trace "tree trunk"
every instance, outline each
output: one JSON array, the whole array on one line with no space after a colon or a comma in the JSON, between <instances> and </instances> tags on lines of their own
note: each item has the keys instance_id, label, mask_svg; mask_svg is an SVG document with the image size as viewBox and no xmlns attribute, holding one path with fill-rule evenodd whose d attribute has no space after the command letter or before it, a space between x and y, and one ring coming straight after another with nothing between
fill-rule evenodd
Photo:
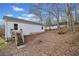
<instances>
[{"instance_id":1,"label":"tree trunk","mask_svg":"<svg viewBox=\"0 0 79 59\"><path fill-rule=\"evenodd\" d=\"M57 4L57 25L58 31L60 29L59 18L59 11L60 13L59 8L59 4Z\"/></svg>"}]
</instances>

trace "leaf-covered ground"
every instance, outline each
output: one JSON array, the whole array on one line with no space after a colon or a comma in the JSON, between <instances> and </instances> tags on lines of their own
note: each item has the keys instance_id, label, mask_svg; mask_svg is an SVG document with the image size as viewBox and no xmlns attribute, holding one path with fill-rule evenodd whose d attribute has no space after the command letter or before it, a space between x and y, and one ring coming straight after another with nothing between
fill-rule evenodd
<instances>
[{"instance_id":1,"label":"leaf-covered ground","mask_svg":"<svg viewBox=\"0 0 79 59\"><path fill-rule=\"evenodd\" d=\"M17 48L14 42L9 42L7 45L7 47L1 50L0 51L3 51L1 52L3 53L0 52L0 55L10 55L25 56L40 56L38 55L43 56L78 56L79 54L79 32L73 33L69 32L64 34L59 35L56 31L49 31L45 33L43 33L39 35L30 36L25 38L25 47L20 49L17 49Z\"/></svg>"}]
</instances>

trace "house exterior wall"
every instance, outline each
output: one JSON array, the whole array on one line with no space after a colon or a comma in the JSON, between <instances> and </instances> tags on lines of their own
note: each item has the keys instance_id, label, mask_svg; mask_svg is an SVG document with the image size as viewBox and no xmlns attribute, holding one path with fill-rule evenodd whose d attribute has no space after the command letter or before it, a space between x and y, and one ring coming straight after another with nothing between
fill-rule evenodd
<instances>
[{"instance_id":1,"label":"house exterior wall","mask_svg":"<svg viewBox=\"0 0 79 59\"><path fill-rule=\"evenodd\" d=\"M18 24L18 30L22 29L23 30L23 34L26 35L28 35L32 33L33 32L43 32L45 30L41 28L43 26L39 25L31 24L27 24L16 22L11 22L7 21L6 23L5 21L5 37L8 37L6 38L11 37L11 32L10 34L11 29L14 29L14 24ZM7 24L7 25L6 26L6 24Z\"/></svg>"},{"instance_id":2,"label":"house exterior wall","mask_svg":"<svg viewBox=\"0 0 79 59\"><path fill-rule=\"evenodd\" d=\"M34 32L44 32L45 31L45 27L43 25L43 30L41 25L31 24L27 23L29 24L25 23L18 22L14 21L16 22L9 21L5 21L5 38L7 41L7 38L11 37L11 29L14 29L14 24L18 24L18 30L22 29L23 31L23 35L29 35ZM51 29L56 29L58 27L56 26L51 26ZM63 27L63 26L64 25L60 26Z\"/></svg>"},{"instance_id":3,"label":"house exterior wall","mask_svg":"<svg viewBox=\"0 0 79 59\"><path fill-rule=\"evenodd\" d=\"M7 42L7 36L8 38L7 32L8 34L7 30L8 32L7 27L8 24L7 21L5 21L5 39Z\"/></svg>"}]
</instances>

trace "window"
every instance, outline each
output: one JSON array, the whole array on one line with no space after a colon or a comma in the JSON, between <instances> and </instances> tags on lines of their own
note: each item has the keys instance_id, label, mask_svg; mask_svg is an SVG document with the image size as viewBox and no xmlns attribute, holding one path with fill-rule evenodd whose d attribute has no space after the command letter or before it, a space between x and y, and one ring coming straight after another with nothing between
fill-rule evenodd
<instances>
[{"instance_id":1,"label":"window","mask_svg":"<svg viewBox=\"0 0 79 59\"><path fill-rule=\"evenodd\" d=\"M18 30L18 24L14 24L14 30Z\"/></svg>"},{"instance_id":2,"label":"window","mask_svg":"<svg viewBox=\"0 0 79 59\"><path fill-rule=\"evenodd\" d=\"M41 28L43 31L43 26Z\"/></svg>"}]
</instances>

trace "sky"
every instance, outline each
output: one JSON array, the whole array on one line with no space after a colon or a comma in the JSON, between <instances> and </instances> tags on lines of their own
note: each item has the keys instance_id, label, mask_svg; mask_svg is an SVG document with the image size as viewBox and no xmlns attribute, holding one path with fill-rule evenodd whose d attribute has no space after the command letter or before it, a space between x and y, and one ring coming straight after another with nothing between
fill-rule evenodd
<instances>
[{"instance_id":1,"label":"sky","mask_svg":"<svg viewBox=\"0 0 79 59\"><path fill-rule=\"evenodd\" d=\"M0 3L0 23L1 25L4 21L3 20L3 16L8 16L12 17L23 18L28 20L28 19L33 16L35 15L31 14L31 9L30 8L32 4L28 3L30 4L26 3L25 4L23 3Z\"/></svg>"},{"instance_id":2,"label":"sky","mask_svg":"<svg viewBox=\"0 0 79 59\"><path fill-rule=\"evenodd\" d=\"M35 19L32 17L36 16L32 13L32 9L30 9L34 6L33 5L32 3L0 3L0 24L3 24L4 23L3 18L3 16L7 16L14 17L27 20L31 21L29 20L34 21L38 21L40 19ZM44 5L39 5L43 8L46 8L48 6ZM62 9L61 7L62 11L64 7L61 3ZM45 14L44 13L45 18L46 18ZM44 12L45 11L42 12L43 14ZM53 7L54 9L54 4Z\"/></svg>"},{"instance_id":3,"label":"sky","mask_svg":"<svg viewBox=\"0 0 79 59\"><path fill-rule=\"evenodd\" d=\"M7 16L14 17L18 18L23 19L29 20L36 21L36 19L29 19L34 16L36 16L30 12L32 11L31 8L33 5L34 4L28 3L0 3L0 24L3 24L4 23L3 18L3 16ZM45 8L47 6L41 6Z\"/></svg>"}]
</instances>

